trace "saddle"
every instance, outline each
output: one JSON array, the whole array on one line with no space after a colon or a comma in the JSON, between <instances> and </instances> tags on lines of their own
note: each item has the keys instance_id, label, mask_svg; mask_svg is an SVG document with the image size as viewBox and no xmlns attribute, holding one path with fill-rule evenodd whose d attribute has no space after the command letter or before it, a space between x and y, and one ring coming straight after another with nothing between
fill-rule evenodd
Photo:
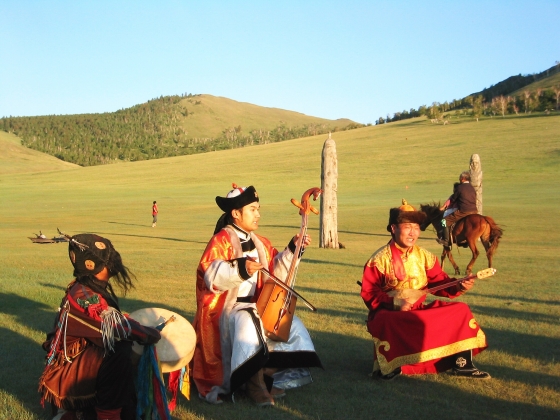
<instances>
[{"instance_id":1,"label":"saddle","mask_svg":"<svg viewBox=\"0 0 560 420\"><path fill-rule=\"evenodd\" d=\"M455 243L457 247L469 248L468 247L468 243L466 239L462 240L464 241L459 242L454 234L454 229L456 225L464 220L471 215L469 214L468 214L455 222L449 226L449 232L450 244L451 244Z\"/></svg>"}]
</instances>

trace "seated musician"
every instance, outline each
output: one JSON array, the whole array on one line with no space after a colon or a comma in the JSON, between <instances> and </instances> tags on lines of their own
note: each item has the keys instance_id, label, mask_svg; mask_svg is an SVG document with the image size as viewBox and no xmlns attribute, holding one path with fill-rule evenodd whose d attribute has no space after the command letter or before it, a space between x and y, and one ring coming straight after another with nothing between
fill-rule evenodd
<instances>
[{"instance_id":1,"label":"seated musician","mask_svg":"<svg viewBox=\"0 0 560 420\"><path fill-rule=\"evenodd\" d=\"M118 300L113 289L114 283L125 293L134 287L129 270L123 265L121 257L108 239L92 234L79 234L69 238L69 256L74 268L75 280L69 284L55 319L54 328L48 335L42 347L48 352L46 366L39 382L39 390L42 395L42 402L47 401L67 413L61 414L61 419L90 418L88 413L95 412L98 420L129 420L136 419L136 409L133 366L130 359L132 342L136 341L142 344L155 343L160 340L160 332L153 328L143 326L119 311Z\"/></svg>"},{"instance_id":2,"label":"seated musician","mask_svg":"<svg viewBox=\"0 0 560 420\"><path fill-rule=\"evenodd\" d=\"M474 188L470 183L470 173L467 171L463 171L459 177L459 184L454 189L454 193L440 210L445 210L449 204L453 202L453 206L457 208L457 210L448 214L444 214L444 218L442 222L442 229L438 232L439 238L435 240L443 246L451 246L450 239L450 227L455 223L464 217L471 214L475 214L478 212L476 204L476 192Z\"/></svg>"},{"instance_id":3,"label":"seated musician","mask_svg":"<svg viewBox=\"0 0 560 420\"><path fill-rule=\"evenodd\" d=\"M388 229L392 237L389 243L375 252L364 266L361 295L369 311L367 327L373 337L375 348L374 374L384 379L390 379L400 374L438 373L451 369L452 374L462 377L481 379L491 378L488 373L478 370L472 362L472 357L487 348L486 338L466 304L457 302L445 302L438 300L424 305L425 295L418 299L393 297L395 291L406 289L423 289L453 280L442 270L436 257L426 250L416 245L420 232L420 224L424 222L426 216L423 212L417 211L403 200L403 205L390 210ZM474 280L468 280L439 291L434 294L452 299L464 293L474 286Z\"/></svg>"},{"instance_id":4,"label":"seated musician","mask_svg":"<svg viewBox=\"0 0 560 420\"><path fill-rule=\"evenodd\" d=\"M263 276L258 270L265 268L283 281L292 261L299 235L295 236L282 252L278 252L267 239L255 234L260 219L259 198L253 186L238 188L234 183L234 189L224 197L216 197L216 203L224 213L218 221L214 233L201 258L197 271L197 312L193 325L198 336L193 361L193 379L200 397L210 403L218 404L229 398L244 385L247 395L259 406L275 405L273 400L284 397L286 389L300 386L312 382L308 367L321 367L321 363L315 351L310 335L299 318L294 315L288 342L275 342L266 337L255 304L263 285ZM310 238L304 237L304 245L310 244Z\"/></svg>"}]
</instances>

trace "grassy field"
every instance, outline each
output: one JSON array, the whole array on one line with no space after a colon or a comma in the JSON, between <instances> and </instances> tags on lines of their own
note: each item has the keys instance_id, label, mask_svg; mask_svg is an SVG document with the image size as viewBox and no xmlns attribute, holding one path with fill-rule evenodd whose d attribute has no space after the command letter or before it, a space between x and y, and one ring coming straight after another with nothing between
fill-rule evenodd
<instances>
[{"instance_id":1,"label":"grassy field","mask_svg":"<svg viewBox=\"0 0 560 420\"><path fill-rule=\"evenodd\" d=\"M339 236L345 250L318 249L318 217L312 215L310 231L314 242L305 255L299 271L297 289L320 310L314 315L302 305L297 310L310 332L325 369L313 369L314 384L288 392L286 399L272 410L257 409L244 399L235 405L211 406L196 399L182 400L174 414L179 419L357 419L450 418L473 419L557 419L560 415L560 305L559 232L552 228L560 215L560 115L483 119L454 118L445 126L418 119L333 134L339 156ZM261 198L261 226L258 232L282 248L299 228L300 219L289 198L299 198L305 189L320 185L320 157L325 135L242 149L134 163L41 172L21 170L19 174L0 170L0 210L3 217L0 251L0 353L0 419L47 419L36 390L45 355L40 347L73 272L64 244L36 245L26 238L41 229L47 236L55 235L57 227L66 233L95 232L111 239L137 278L137 288L120 302L126 312L145 307L165 307L192 319L195 312L195 268L220 214L213 197L227 193L232 182L255 186ZM412 204L447 199L460 172L467 169L472 153L480 154L484 176L484 210L506 230L493 264L499 270L494 279L479 281L471 292L459 299L468 303L487 336L490 348L474 360L479 367L492 373L493 380L480 382L458 379L448 375L401 377L389 383L371 380L372 340L365 328L366 310L356 285L368 256L390 239L385 229L389 210L405 198ZM434 233L427 230L419 243L439 255ZM151 202L157 199L160 210L158 226L151 229ZM470 257L463 249L456 258L463 271ZM475 264L475 271L487 267L482 255ZM23 155L14 155L10 161L15 165ZM40 167L37 156L27 164Z\"/></svg>"}]
</instances>

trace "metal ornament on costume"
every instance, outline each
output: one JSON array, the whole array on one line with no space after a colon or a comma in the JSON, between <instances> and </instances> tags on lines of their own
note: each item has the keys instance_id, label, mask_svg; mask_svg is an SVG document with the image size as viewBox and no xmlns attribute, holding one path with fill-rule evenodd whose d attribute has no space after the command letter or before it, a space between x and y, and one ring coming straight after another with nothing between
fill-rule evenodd
<instances>
[{"instance_id":1,"label":"metal ornament on costume","mask_svg":"<svg viewBox=\"0 0 560 420\"><path fill-rule=\"evenodd\" d=\"M423 223L424 223L427 217L425 213L416 210L413 206L409 205L405 199L402 199L402 205L397 208L390 208L389 220L387 228L387 232L391 232L391 225L395 224L396 225L403 223L413 223L421 225Z\"/></svg>"},{"instance_id":2,"label":"metal ornament on costume","mask_svg":"<svg viewBox=\"0 0 560 420\"><path fill-rule=\"evenodd\" d=\"M80 277L90 275L95 275L102 271L107 264L114 249L112 243L107 239L94 234L79 234L71 237L69 244L69 257L74 268L73 276Z\"/></svg>"}]
</instances>

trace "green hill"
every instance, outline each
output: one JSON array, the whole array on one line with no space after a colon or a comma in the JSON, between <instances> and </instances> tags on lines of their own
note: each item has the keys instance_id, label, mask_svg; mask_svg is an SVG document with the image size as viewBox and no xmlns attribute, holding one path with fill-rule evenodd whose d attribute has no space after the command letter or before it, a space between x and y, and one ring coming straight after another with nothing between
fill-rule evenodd
<instances>
[{"instance_id":1,"label":"green hill","mask_svg":"<svg viewBox=\"0 0 560 420\"><path fill-rule=\"evenodd\" d=\"M270 108L237 101L223 97L202 94L187 98L183 98L179 103L185 113L188 113L188 118L181 119L180 126L187 132L189 137L194 138L219 137L227 129L241 127L240 134L245 135L255 130L263 130L270 131L282 125L290 127L315 126L319 127L325 125L340 129L354 123L348 119L329 120L306 115L301 113L275 108Z\"/></svg>"},{"instance_id":2,"label":"green hill","mask_svg":"<svg viewBox=\"0 0 560 420\"><path fill-rule=\"evenodd\" d=\"M376 121L376 125L404 120L421 116L431 119L438 122L447 117L451 111L463 112L467 109L476 119L482 115L492 116L494 115L518 113L547 112L560 109L560 102L558 94L560 90L560 63L542 72L530 75L523 75L511 76L506 79L480 91L459 99L455 99L441 103L433 102L431 106L422 105L417 109L412 109L394 113L392 117L381 117Z\"/></svg>"},{"instance_id":3,"label":"green hill","mask_svg":"<svg viewBox=\"0 0 560 420\"><path fill-rule=\"evenodd\" d=\"M281 141L300 137L363 126L347 119L329 120L308 116L300 113L273 108L267 108L209 95L190 95L161 97L136 106L111 113L29 117L7 117L0 119L0 130L14 134L21 138L22 145L83 166L87 166L125 161L133 161L199 153Z\"/></svg>"},{"instance_id":4,"label":"green hill","mask_svg":"<svg viewBox=\"0 0 560 420\"><path fill-rule=\"evenodd\" d=\"M485 101L489 102L493 98L501 95L506 96L520 96L524 90L536 90L537 88L546 89L551 89L560 82L560 65L555 65L542 72L529 75L522 75L512 76L479 92L474 93L468 96L475 96L482 95Z\"/></svg>"},{"instance_id":5,"label":"green hill","mask_svg":"<svg viewBox=\"0 0 560 420\"><path fill-rule=\"evenodd\" d=\"M551 90L556 87L560 87L560 72L557 73L533 82L528 85L521 88L510 93L511 96L518 96L522 95L525 90L534 91L538 89L547 90Z\"/></svg>"},{"instance_id":6,"label":"green hill","mask_svg":"<svg viewBox=\"0 0 560 420\"><path fill-rule=\"evenodd\" d=\"M557 419L560 412L560 323L560 259L558 255L559 233L553 229L560 206L557 181L560 170L560 114L537 114L475 120L461 115L444 126L420 118L332 134L338 152L338 235L346 250L318 249L318 217L310 214L309 233L313 240L299 268L296 289L319 309L313 314L299 303L296 312L308 328L325 369L312 369L314 383L301 389L288 390L287 398L273 410L261 410L240 397L236 403L215 407L200 401L192 389L190 402L180 395L175 419L370 419L380 412L385 419L430 418L499 419ZM270 238L273 244L282 249L298 230L301 219L289 198L299 199L305 189L320 185L321 151L326 135L260 146L194 155L44 173L0 174L0 212L3 216L0 246L0 315L2 367L0 375L0 418L33 420L47 418L48 411L41 408L37 394L37 380L43 368L45 353L41 346L73 271L64 244L34 245L26 237L40 229L49 236L56 234L56 226L66 233L95 232L111 239L136 277L136 289L120 300L120 307L128 313L143 307L162 307L177 312L192 321L196 309L195 274L197 265L220 213L213 199L228 192L232 182L257 187L261 201L261 221L258 233ZM372 339L365 327L367 312L355 283L362 278L363 265L373 252L388 242L388 210L405 198L412 204L447 199L460 172L467 168L472 153L480 154L484 176L484 209L506 230L493 263L498 272L492 279L477 281L474 289L457 300L467 303L487 336L490 347L474 359L478 367L493 374L491 381L470 381L444 374L400 377L389 383L371 380ZM421 235L420 244L438 255L441 251L429 229ZM156 199L160 207L158 226L151 229L151 203ZM471 255L467 251L453 251L463 271ZM482 251L474 267L475 271L487 267Z\"/></svg>"},{"instance_id":7,"label":"green hill","mask_svg":"<svg viewBox=\"0 0 560 420\"><path fill-rule=\"evenodd\" d=\"M0 130L0 175L28 172L35 172L56 171L75 168L79 166L74 164L62 161L52 156L28 148L21 145L21 140L14 135Z\"/></svg>"}]
</instances>

